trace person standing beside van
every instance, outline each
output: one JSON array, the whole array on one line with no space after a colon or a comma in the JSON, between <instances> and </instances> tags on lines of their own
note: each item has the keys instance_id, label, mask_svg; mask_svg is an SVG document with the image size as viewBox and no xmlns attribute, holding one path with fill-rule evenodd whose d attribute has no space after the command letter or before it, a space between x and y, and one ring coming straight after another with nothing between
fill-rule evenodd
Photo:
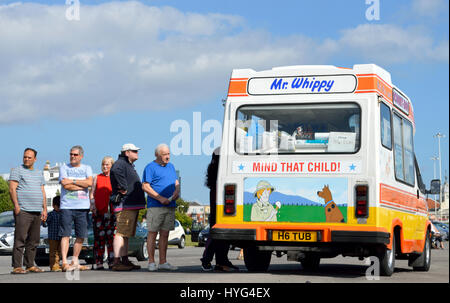
<instances>
[{"instance_id":1,"label":"person standing beside van","mask_svg":"<svg viewBox=\"0 0 450 303\"><path fill-rule=\"evenodd\" d=\"M234 265L228 260L228 255L230 244L226 241L213 239L208 237L202 257L200 260L202 264L202 271L212 271L213 269L211 263L215 254L216 260L216 264L213 270L224 272L232 272L240 269ZM209 217L210 231L216 223L216 196L217 184L216 186L220 152L220 146L214 150L210 164L208 166L205 184L210 190L210 215Z\"/></svg>"},{"instance_id":2,"label":"person standing beside van","mask_svg":"<svg viewBox=\"0 0 450 303\"><path fill-rule=\"evenodd\" d=\"M40 238L40 222L46 220L47 216L46 194L44 188L45 181L42 172L34 168L36 160L37 151L31 148L26 148L23 155L23 165L11 170L9 181L9 188L10 196L14 206L14 214L15 224L14 241L12 257L13 274L25 274L29 272L39 273L44 271L34 265L36 251ZM24 262L26 269L21 268Z\"/></svg>"},{"instance_id":3,"label":"person standing beside van","mask_svg":"<svg viewBox=\"0 0 450 303\"><path fill-rule=\"evenodd\" d=\"M145 167L143 174L142 185L143 190L148 194L147 205L148 209L147 213L148 245L149 258L148 271L156 271L157 269L166 270L177 270L177 268L166 261L169 231L174 230L176 201L179 195L179 183L174 166L170 162L170 152L169 147L165 144L159 144L155 151L156 159ZM159 264L157 268L154 258L156 243L156 238L159 231L160 236L159 239Z\"/></svg>"}]
</instances>

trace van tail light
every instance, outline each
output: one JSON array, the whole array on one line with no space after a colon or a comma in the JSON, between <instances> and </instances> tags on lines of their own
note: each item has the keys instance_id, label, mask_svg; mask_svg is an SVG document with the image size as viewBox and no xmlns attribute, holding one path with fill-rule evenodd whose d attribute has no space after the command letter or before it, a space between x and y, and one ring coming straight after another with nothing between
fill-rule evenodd
<instances>
[{"instance_id":1,"label":"van tail light","mask_svg":"<svg viewBox=\"0 0 450 303\"><path fill-rule=\"evenodd\" d=\"M236 185L234 184L228 184L224 186L224 202L225 200L224 213L227 215L232 215L236 213Z\"/></svg>"},{"instance_id":2,"label":"van tail light","mask_svg":"<svg viewBox=\"0 0 450 303\"><path fill-rule=\"evenodd\" d=\"M366 218L368 217L369 209L368 190L368 186L366 185L359 185L355 187L356 200L355 216L358 218Z\"/></svg>"}]
</instances>

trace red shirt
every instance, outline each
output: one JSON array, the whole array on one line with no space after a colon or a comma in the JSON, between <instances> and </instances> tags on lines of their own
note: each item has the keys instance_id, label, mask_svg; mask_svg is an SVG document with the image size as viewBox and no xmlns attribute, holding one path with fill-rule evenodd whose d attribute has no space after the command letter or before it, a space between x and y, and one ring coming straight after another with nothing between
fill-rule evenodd
<instances>
[{"instance_id":1,"label":"red shirt","mask_svg":"<svg viewBox=\"0 0 450 303\"><path fill-rule=\"evenodd\" d=\"M97 212L98 215L102 215L108 212L108 207L110 195L112 191L111 183L110 180L110 176L106 176L102 174L98 174L97 177L96 188L94 193L95 205Z\"/></svg>"}]
</instances>

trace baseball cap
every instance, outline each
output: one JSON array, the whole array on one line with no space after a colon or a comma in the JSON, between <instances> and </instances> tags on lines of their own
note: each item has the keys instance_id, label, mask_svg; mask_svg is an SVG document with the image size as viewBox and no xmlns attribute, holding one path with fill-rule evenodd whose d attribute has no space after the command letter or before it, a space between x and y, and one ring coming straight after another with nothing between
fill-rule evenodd
<instances>
[{"instance_id":1,"label":"baseball cap","mask_svg":"<svg viewBox=\"0 0 450 303\"><path fill-rule=\"evenodd\" d=\"M126 143L128 144L124 144L122 147L122 151L121 149L122 152L130 150L139 150L141 149L135 146L135 145L131 143Z\"/></svg>"}]
</instances>

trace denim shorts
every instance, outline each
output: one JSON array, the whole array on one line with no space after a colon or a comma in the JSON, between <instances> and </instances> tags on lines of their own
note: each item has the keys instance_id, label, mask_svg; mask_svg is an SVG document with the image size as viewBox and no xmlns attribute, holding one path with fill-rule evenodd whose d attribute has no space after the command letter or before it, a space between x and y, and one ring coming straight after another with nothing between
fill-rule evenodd
<instances>
[{"instance_id":1,"label":"denim shorts","mask_svg":"<svg viewBox=\"0 0 450 303\"><path fill-rule=\"evenodd\" d=\"M89 209L61 209L61 221L60 225L59 236L64 237L68 237L72 235L72 223L74 223L75 233L76 238L88 238L88 217Z\"/></svg>"}]
</instances>

